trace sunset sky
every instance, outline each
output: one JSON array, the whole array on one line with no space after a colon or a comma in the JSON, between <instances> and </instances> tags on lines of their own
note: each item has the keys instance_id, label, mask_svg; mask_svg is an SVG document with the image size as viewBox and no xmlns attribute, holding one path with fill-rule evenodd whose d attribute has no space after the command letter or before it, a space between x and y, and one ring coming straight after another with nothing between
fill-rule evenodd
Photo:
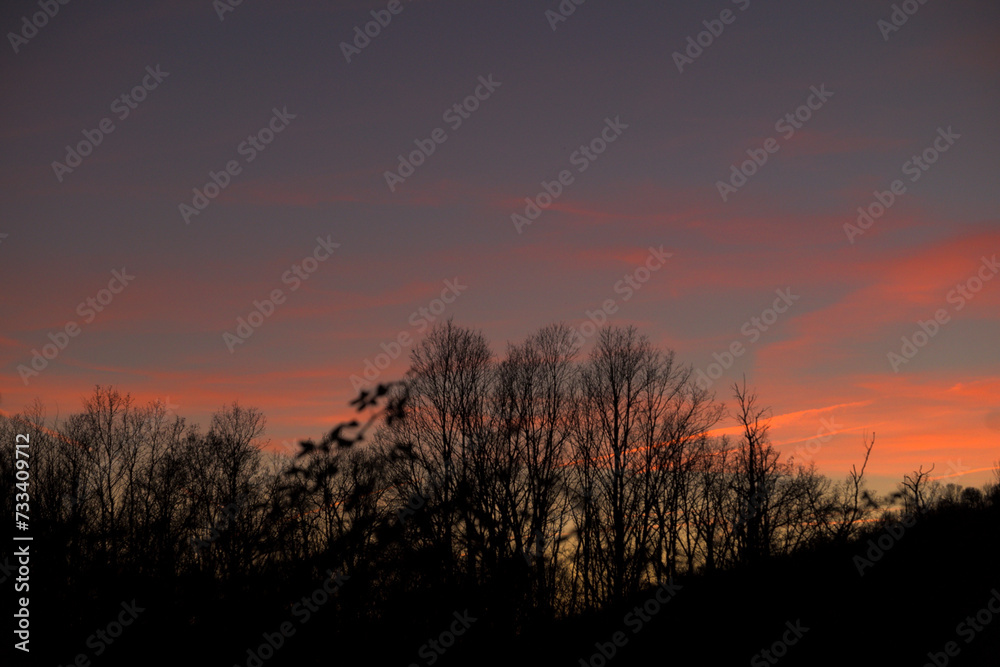
<instances>
[{"instance_id":1,"label":"sunset sky","mask_svg":"<svg viewBox=\"0 0 1000 667\"><path fill-rule=\"evenodd\" d=\"M76 412L95 384L112 384L144 401L160 399L196 423L232 400L264 410L273 447L321 434L347 413L356 377L398 338L418 341L433 318L482 329L496 353L551 322L631 324L713 380L719 398L733 404L727 386L744 374L774 414L772 440L783 452L839 478L861 457L863 431L877 433L869 472L883 490L920 465L961 484L980 485L1000 453L1000 220L999 5L985 0L909 2L894 15L892 2L719 0L703 3L572 1L539 1L261 2L68 2L49 19L34 1L3 3L0 69L5 102L0 111L0 409L12 414L40 397L52 418ZM404 374L411 343L377 377L380 382ZM238 318L250 318L257 301L265 312L249 337L239 337Z\"/></svg>"}]
</instances>

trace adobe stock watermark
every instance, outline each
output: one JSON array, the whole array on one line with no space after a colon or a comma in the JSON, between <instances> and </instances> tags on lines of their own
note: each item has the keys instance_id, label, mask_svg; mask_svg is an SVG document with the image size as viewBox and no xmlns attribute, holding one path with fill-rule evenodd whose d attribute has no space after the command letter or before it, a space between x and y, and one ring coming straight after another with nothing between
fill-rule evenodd
<instances>
[{"instance_id":1,"label":"adobe stock watermark","mask_svg":"<svg viewBox=\"0 0 1000 667\"><path fill-rule=\"evenodd\" d=\"M996 587L990 591L991 596L986 602L984 606L973 615L968 616L955 627L955 634L964 639L965 645L969 644L993 622L995 615L1000 615L1000 592ZM923 667L944 667L951 662L951 658L956 657L961 653L961 646L956 641L947 641L942 651L927 652L928 660Z\"/></svg>"},{"instance_id":2,"label":"adobe stock watermark","mask_svg":"<svg viewBox=\"0 0 1000 667\"><path fill-rule=\"evenodd\" d=\"M449 627L440 633L436 638L430 639L418 649L418 656L424 659L426 666L434 665L446 652L450 648L455 645L457 638L465 634L472 625L478 619L470 615L469 609L460 614L456 610L453 614L454 620L450 623ZM420 667L420 663L410 663L409 667Z\"/></svg>"},{"instance_id":3,"label":"adobe stock watermark","mask_svg":"<svg viewBox=\"0 0 1000 667\"><path fill-rule=\"evenodd\" d=\"M889 40L889 35L900 30L901 27L906 24L910 17L916 14L922 5L926 4L929 0L904 0L901 4L891 4L892 11L889 16L889 20L883 19L879 19L876 24L886 42Z\"/></svg>"},{"instance_id":4,"label":"adobe stock watermark","mask_svg":"<svg viewBox=\"0 0 1000 667\"><path fill-rule=\"evenodd\" d=\"M27 44L29 40L36 36L39 30L45 27L60 11L60 6L68 4L71 0L40 0L36 3L41 10L29 16L25 14L22 18L19 32L8 32L7 36L12 46L14 53L18 54L21 47Z\"/></svg>"},{"instance_id":5,"label":"adobe stock watermark","mask_svg":"<svg viewBox=\"0 0 1000 667\"><path fill-rule=\"evenodd\" d=\"M401 330L395 338L380 344L382 352L364 360L363 379L354 373L349 379L354 390L359 391L369 383L374 383L385 369L405 351L414 341L414 336L407 330ZM416 330L417 334L421 334L444 313L448 305L452 304L469 287L460 283L458 277L445 281L439 297L432 300L425 306L421 306L412 312L407 320L410 326Z\"/></svg>"},{"instance_id":6,"label":"adobe stock watermark","mask_svg":"<svg viewBox=\"0 0 1000 667\"><path fill-rule=\"evenodd\" d=\"M623 303L631 299L650 279L654 273L662 268L673 253L665 252L662 245L658 248L649 247L645 261L615 283L613 289ZM618 297L605 299L599 308L593 311L585 310L586 320L578 328L570 326L571 350L578 350L607 323L610 317L618 312L619 306Z\"/></svg>"},{"instance_id":7,"label":"adobe stock watermark","mask_svg":"<svg viewBox=\"0 0 1000 667\"><path fill-rule=\"evenodd\" d=\"M544 16L553 31L556 31L559 24L566 22L570 16L574 14L578 6L583 5L587 0L561 0L555 10L549 9L545 11Z\"/></svg>"},{"instance_id":8,"label":"adobe stock watermark","mask_svg":"<svg viewBox=\"0 0 1000 667\"><path fill-rule=\"evenodd\" d=\"M190 205L183 203L179 204L179 212L186 224L190 224L192 217L199 215L231 183L233 178L242 172L243 167L237 159L230 159L219 172L209 171L209 181L201 188L193 188L193 197ZM275 106L272 110L272 116L264 127L249 136L237 146L236 153L244 158L244 163L249 164L272 143L277 135L287 128L291 120L296 118L297 114L289 114L286 106L279 110Z\"/></svg>"},{"instance_id":9,"label":"adobe stock watermark","mask_svg":"<svg viewBox=\"0 0 1000 667\"><path fill-rule=\"evenodd\" d=\"M853 245L855 237L862 235L893 206L898 198L908 191L902 179L895 179L886 191L873 190L875 200L866 206L858 206L856 223L845 223L843 227L849 242ZM951 126L946 129L938 127L938 135L929 146L922 151L920 155L914 155L901 166L902 174L909 176L909 182L916 182L955 142L961 135L953 132Z\"/></svg>"},{"instance_id":10,"label":"adobe stock watermark","mask_svg":"<svg viewBox=\"0 0 1000 667\"><path fill-rule=\"evenodd\" d=\"M172 402L170 396L156 398L154 404L163 407L164 411L164 416L168 418L178 416L177 409L181 407L181 405Z\"/></svg>"},{"instance_id":11,"label":"adobe stock watermark","mask_svg":"<svg viewBox=\"0 0 1000 667\"><path fill-rule=\"evenodd\" d=\"M228 330L222 334L223 341L230 353L234 353L237 346L244 343L262 326L266 319L272 316L279 305L284 305L287 295L282 288L274 288L266 299L253 301L253 308L245 318L241 316L236 319L237 326L232 334ZM281 283L289 286L288 293L297 291L318 269L320 264L328 260L340 245L331 241L329 234L325 239L317 236L317 242L311 253L282 273Z\"/></svg>"},{"instance_id":12,"label":"adobe stock watermark","mask_svg":"<svg viewBox=\"0 0 1000 667\"><path fill-rule=\"evenodd\" d=\"M940 308L935 311L934 316L926 321L918 320L916 330L908 336L902 336L899 352L891 351L887 352L887 359L894 372L898 373L902 365L906 364L940 332L942 326L951 321L951 314L944 308ZM995 254L990 258L983 256L977 272L961 283L956 284L946 295L946 302L953 305L953 311L958 312L982 289L985 283L993 279L1000 271L1000 265Z\"/></svg>"},{"instance_id":13,"label":"adobe stock watermark","mask_svg":"<svg viewBox=\"0 0 1000 667\"><path fill-rule=\"evenodd\" d=\"M84 158L92 154L96 147L102 143L105 137L113 132L116 127L111 117L104 117L93 130L82 129L83 139L74 146L66 145L66 153L63 162L53 161L51 165L58 182L62 182L66 174L71 173L82 164ZM169 76L169 72L163 72L158 64L154 67L150 66L145 67L146 74L139 83L129 91L115 98L110 104L110 110L120 121L124 121L139 104Z\"/></svg>"},{"instance_id":14,"label":"adobe stock watermark","mask_svg":"<svg viewBox=\"0 0 1000 667\"><path fill-rule=\"evenodd\" d=\"M693 64L704 52L708 48L722 35L727 25L731 25L735 22L737 15L732 10L727 8L722 11L717 19L703 20L702 23L707 29L698 33L694 37L688 36L686 41L687 45L684 52L676 51L672 54L672 58L680 73L683 73L685 65ZM745 11L751 4L751 0L730 0L737 5L741 11Z\"/></svg>"},{"instance_id":15,"label":"adobe stock watermark","mask_svg":"<svg viewBox=\"0 0 1000 667\"><path fill-rule=\"evenodd\" d=\"M653 595L641 605L637 605L630 611L623 616L622 623L626 628L630 629L633 636L642 631L646 625L677 595L675 594L684 587L670 580L660 584L654 591ZM608 641L604 642L599 641L594 643L596 651L586 659L579 658L579 667L603 667L616 656L619 650L628 644L630 637L621 629L612 634Z\"/></svg>"},{"instance_id":16,"label":"adobe stock watermark","mask_svg":"<svg viewBox=\"0 0 1000 667\"><path fill-rule=\"evenodd\" d=\"M216 12L220 22L224 21L226 14L235 11L236 7L240 6L243 2L243 0L213 0L212 5Z\"/></svg>"},{"instance_id":17,"label":"adobe stock watermark","mask_svg":"<svg viewBox=\"0 0 1000 667\"><path fill-rule=\"evenodd\" d=\"M952 459L946 462L948 475L943 475L937 479L948 477L962 476L972 471L971 467L963 464L960 458L956 460Z\"/></svg>"},{"instance_id":18,"label":"adobe stock watermark","mask_svg":"<svg viewBox=\"0 0 1000 667\"><path fill-rule=\"evenodd\" d=\"M343 586L346 581L350 579L349 575L327 569L328 578L318 587L308 595L304 596L291 607L291 615L297 619L300 626L305 625ZM267 660L271 659L298 630L290 621L285 621L273 632L265 632L261 634L263 642L256 647L246 648L247 657L244 664L248 667L261 667Z\"/></svg>"},{"instance_id":19,"label":"adobe stock watermark","mask_svg":"<svg viewBox=\"0 0 1000 667\"><path fill-rule=\"evenodd\" d=\"M16 368L25 386L29 386L29 379L37 376L66 349L71 339L79 335L82 330L81 325L75 320L69 320L60 330L49 332L47 336L51 342L42 345L41 349L35 348L31 350L32 358L28 365L21 364ZM82 319L84 325L92 323L101 312L115 300L135 278L124 267L120 270L112 270L107 286L79 303L75 311Z\"/></svg>"},{"instance_id":20,"label":"adobe stock watermark","mask_svg":"<svg viewBox=\"0 0 1000 667\"><path fill-rule=\"evenodd\" d=\"M524 227L530 225L563 194L564 188L572 184L575 178L569 168L559 172L556 179L549 182L541 181L542 190L534 197L525 197L526 206L523 214L515 213L510 216L517 233L522 234ZM569 156L570 165L576 167L577 173L583 173L607 150L608 146L619 138L629 126L620 121L620 115L613 120L609 117L605 118L604 125L598 136L581 146Z\"/></svg>"},{"instance_id":21,"label":"adobe stock watermark","mask_svg":"<svg viewBox=\"0 0 1000 667\"><path fill-rule=\"evenodd\" d=\"M801 297L791 293L791 287L776 290L777 297L773 302L772 306L763 310L759 316L750 317L740 328L740 332L748 339L750 344L757 342L761 336L765 332L778 321L780 315L785 313ZM715 352L712 356L716 361L708 365L706 370L696 369L696 382L699 387L708 390L734 363L736 358L740 357L746 352L747 348L741 340L735 340L721 353Z\"/></svg>"},{"instance_id":22,"label":"adobe stock watermark","mask_svg":"<svg viewBox=\"0 0 1000 667\"><path fill-rule=\"evenodd\" d=\"M723 202L745 185L768 161L770 155L777 153L781 146L778 139L770 137L762 143L761 148L749 149L746 152L750 159L744 161L738 165L731 165L731 171L728 181L717 181L716 185ZM787 141L812 118L814 112L819 110L835 94L825 89L825 84L821 84L819 88L811 85L810 94L802 105L777 120L774 125L775 131L781 134L782 140Z\"/></svg>"},{"instance_id":23,"label":"adobe stock watermark","mask_svg":"<svg viewBox=\"0 0 1000 667\"><path fill-rule=\"evenodd\" d=\"M370 11L373 20L366 22L364 26L356 25L353 32L354 36L352 42L341 42L339 46L349 65L353 56L358 55L371 44L371 40L377 37L390 24L394 17L400 14L405 9L400 0L390 0L384 9Z\"/></svg>"},{"instance_id":24,"label":"adobe stock watermark","mask_svg":"<svg viewBox=\"0 0 1000 667\"><path fill-rule=\"evenodd\" d=\"M385 170L384 177L390 192L395 192L397 186L415 173L437 149L438 145L443 144L449 137L443 127L436 127L426 139L415 139L416 150L411 151L408 155L399 154L396 171ZM448 124L452 131L457 131L470 116L480 108L481 103L489 99L502 84L502 82L494 81L492 73L486 77L478 76L479 84L469 96L447 108L442 115L442 120Z\"/></svg>"},{"instance_id":25,"label":"adobe stock watermark","mask_svg":"<svg viewBox=\"0 0 1000 667\"><path fill-rule=\"evenodd\" d=\"M803 626L801 619L797 619L794 624L790 621L786 621L785 625L787 629L783 632L781 638L772 643L770 647L755 654L750 661L752 667L765 667L776 664L783 657L788 654L790 647L798 643L805 633L809 631L808 627Z\"/></svg>"}]
</instances>

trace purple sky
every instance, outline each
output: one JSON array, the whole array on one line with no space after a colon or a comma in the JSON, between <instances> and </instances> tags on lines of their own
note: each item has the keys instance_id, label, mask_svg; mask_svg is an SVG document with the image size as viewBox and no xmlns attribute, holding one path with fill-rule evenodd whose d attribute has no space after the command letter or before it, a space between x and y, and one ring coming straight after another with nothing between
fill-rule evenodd
<instances>
[{"instance_id":1,"label":"purple sky","mask_svg":"<svg viewBox=\"0 0 1000 667\"><path fill-rule=\"evenodd\" d=\"M53 416L70 414L95 384L114 384L144 400L168 399L182 415L200 422L234 398L265 410L274 444L318 435L344 414L357 376L397 337L418 339L432 317L483 329L497 352L549 322L633 324L713 379L720 400L743 373L774 409L774 443L838 478L859 458L863 430L879 434L871 469L884 484L923 464L968 485L983 482L1000 440L1000 282L990 261L1000 250L998 221L1000 6L984 1L927 2L894 31L889 2L584 2L564 22L551 19L559 2L400 2L351 2L282 4L247 0L219 16L220 2L68 3L36 30L24 27L40 5L19 0L0 9L7 42L0 66L6 102L0 110L2 193L0 201L0 408L13 413L40 396ZM392 20L347 62L343 47L374 12ZM234 344L238 323L278 290L281 300L249 337ZM417 143L435 148L403 182L386 176ZM541 191L545 180L558 195L529 225L515 223ZM197 214L184 210L211 179L227 185ZM879 212L875 191L889 207L866 228L855 227L859 206ZM401 376L407 365L405 344L378 380ZM31 359L71 324L65 348ZM731 181L734 164L752 175ZM90 153L76 163L67 146Z\"/></svg>"}]
</instances>

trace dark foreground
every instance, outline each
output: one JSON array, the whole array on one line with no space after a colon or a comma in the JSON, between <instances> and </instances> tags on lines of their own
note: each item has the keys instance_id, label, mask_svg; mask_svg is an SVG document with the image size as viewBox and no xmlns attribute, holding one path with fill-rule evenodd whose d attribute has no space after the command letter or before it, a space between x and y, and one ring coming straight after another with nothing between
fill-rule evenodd
<instances>
[{"instance_id":1,"label":"dark foreground","mask_svg":"<svg viewBox=\"0 0 1000 667\"><path fill-rule=\"evenodd\" d=\"M222 585L210 580L127 578L97 567L83 567L89 586L63 587L64 575L53 568L60 559L37 542L32 546L30 659L11 648L19 664L94 665L364 665L660 665L695 660L713 665L1000 665L1000 508L956 506L936 509L897 537L880 532L865 536L857 543L826 548L733 571L683 578L600 614L561 620L536 620L518 635L504 610L504 591L438 590L387 605L382 624L360 623L349 610L369 593L362 574L332 580L319 562L264 580L238 580ZM867 554L880 537L882 546Z\"/></svg>"}]
</instances>

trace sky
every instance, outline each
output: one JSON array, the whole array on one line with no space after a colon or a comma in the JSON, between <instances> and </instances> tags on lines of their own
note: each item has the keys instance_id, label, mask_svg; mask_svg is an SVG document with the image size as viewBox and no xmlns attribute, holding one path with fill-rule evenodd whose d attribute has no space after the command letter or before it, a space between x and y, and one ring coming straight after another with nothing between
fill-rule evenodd
<instances>
[{"instance_id":1,"label":"sky","mask_svg":"<svg viewBox=\"0 0 1000 667\"><path fill-rule=\"evenodd\" d=\"M862 457L864 433L877 435L868 473L884 489L922 465L944 482L982 485L1000 454L1000 272L998 84L1000 5L983 0L910 2L751 0L692 2L361 0L289 3L219 0L47 4L16 0L0 8L0 74L5 100L0 115L0 409L13 414L39 397L51 419L74 413L95 384L116 386L201 424L234 399L265 411L272 448L284 450L345 418L359 382L396 380L406 371L409 349L442 318L482 330L498 355L542 326L561 321L577 328L586 355L596 324L635 325L657 345L670 349L731 407L731 384L744 376L773 412L771 439L783 453L839 479Z\"/></svg>"}]
</instances>

